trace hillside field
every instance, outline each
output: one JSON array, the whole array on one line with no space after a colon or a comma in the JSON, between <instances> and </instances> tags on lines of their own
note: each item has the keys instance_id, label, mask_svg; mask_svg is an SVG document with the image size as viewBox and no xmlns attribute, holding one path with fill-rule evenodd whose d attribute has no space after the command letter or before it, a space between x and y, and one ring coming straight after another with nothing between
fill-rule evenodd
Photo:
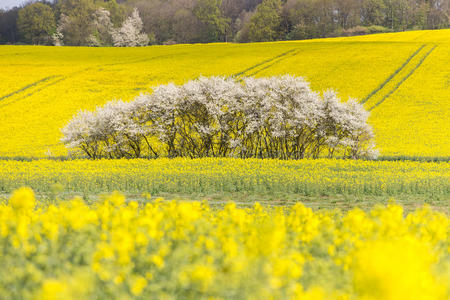
<instances>
[{"instance_id":1,"label":"hillside field","mask_svg":"<svg viewBox=\"0 0 450 300\"><path fill-rule=\"evenodd\" d=\"M143 92L150 92L152 86L169 82L181 83L201 75L263 76L290 74L304 77L316 92L334 88L342 99L357 98L371 111L370 124L374 127L377 145L382 156L409 157L448 157L450 152L450 69L450 30L382 34L357 37L302 41L244 44L207 44L159 46L140 48L112 48L0 46L0 157L47 157L67 155L67 151L60 142L61 135L60 130L79 109L91 109L113 99L129 100Z\"/></svg>"},{"instance_id":2,"label":"hillside field","mask_svg":"<svg viewBox=\"0 0 450 300\"><path fill-rule=\"evenodd\" d=\"M449 200L450 112L450 30L433 30L299 41L244 44L202 44L124 48L0 46L0 179L0 192L6 195L21 186L30 186L43 197L55 196L54 184L60 195L94 197L100 193L119 190L131 197L139 197L144 192L172 197L217 199L220 204L223 200L288 198L295 201L305 197L317 200L326 207L333 207L337 202L326 197L361 197L360 203L375 195L386 202L390 197L408 199L417 204L430 203L447 213ZM281 161L242 162L238 160L197 159L191 162L183 160L167 161L126 160L90 162L85 160L63 161L73 158L61 142L61 130L79 110L91 110L113 99L131 100L141 93L151 93L153 86L170 82L180 84L200 76L220 75L241 78L245 76L262 77L289 74L304 77L315 91L335 90L342 99L356 98L370 113L369 122L374 128L376 145L382 155L379 162L321 160L288 163ZM418 162L403 162L399 160L418 160ZM360 206L357 201L350 206Z\"/></svg>"}]
</instances>

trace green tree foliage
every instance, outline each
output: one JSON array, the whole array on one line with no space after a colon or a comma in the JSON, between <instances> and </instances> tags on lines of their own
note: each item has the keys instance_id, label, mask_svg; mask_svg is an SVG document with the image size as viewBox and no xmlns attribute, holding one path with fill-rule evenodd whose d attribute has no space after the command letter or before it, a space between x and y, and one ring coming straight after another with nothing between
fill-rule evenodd
<instances>
[{"instance_id":1,"label":"green tree foliage","mask_svg":"<svg viewBox=\"0 0 450 300\"><path fill-rule=\"evenodd\" d=\"M255 14L251 18L249 26L248 33L249 41L261 42L268 41L278 40L281 36L280 28L281 24L281 0L264 0L261 4L257 6Z\"/></svg>"},{"instance_id":2,"label":"green tree foliage","mask_svg":"<svg viewBox=\"0 0 450 300\"><path fill-rule=\"evenodd\" d=\"M362 9L363 21L364 25L369 26L373 25L382 24L384 19L384 12L386 8L385 4L384 4L383 0L365 0L362 4Z\"/></svg>"},{"instance_id":3,"label":"green tree foliage","mask_svg":"<svg viewBox=\"0 0 450 300\"><path fill-rule=\"evenodd\" d=\"M0 44L14 43L18 42L19 35L17 27L18 12L20 9L16 7L6 11L0 9Z\"/></svg>"},{"instance_id":4,"label":"green tree foliage","mask_svg":"<svg viewBox=\"0 0 450 300\"><path fill-rule=\"evenodd\" d=\"M17 23L20 35L23 41L23 42L31 44L50 44L52 34L55 30L56 25L55 22L55 17L53 11L51 7L42 3L38 2L33 4L26 6L19 11Z\"/></svg>"},{"instance_id":5,"label":"green tree foliage","mask_svg":"<svg viewBox=\"0 0 450 300\"><path fill-rule=\"evenodd\" d=\"M333 6L331 0L289 0L285 6L285 13L289 23L292 27L288 35L289 39L306 39L330 36L339 27L336 16L339 12L339 10ZM345 23L352 23L350 22L342 22Z\"/></svg>"},{"instance_id":6,"label":"green tree foliage","mask_svg":"<svg viewBox=\"0 0 450 300\"><path fill-rule=\"evenodd\" d=\"M126 17L126 7L122 5L119 5L116 0L97 0L96 3L98 5L109 11L111 21L115 27L120 27L123 22L125 21Z\"/></svg>"},{"instance_id":7,"label":"green tree foliage","mask_svg":"<svg viewBox=\"0 0 450 300\"><path fill-rule=\"evenodd\" d=\"M96 9L95 3L91 0L60 0L57 5L60 15L67 16L63 19L65 23L62 27L62 33L64 37L64 45L77 46L87 45L93 30L93 15Z\"/></svg>"},{"instance_id":8,"label":"green tree foliage","mask_svg":"<svg viewBox=\"0 0 450 300\"><path fill-rule=\"evenodd\" d=\"M115 29L119 28L136 7L143 22L143 30L150 38L152 44L166 44L228 41L232 40L240 42L319 38L333 36L366 34L377 32L447 28L450 26L450 0L32 0L38 3L37 7L46 6L44 15L31 12L32 17L22 19L28 33L27 37L22 33L22 41L29 43L48 43L48 33L39 33L37 28L52 24L52 12L57 18L56 34L52 36L55 44L74 45L94 45L99 46L112 45L109 36L102 33L102 28L110 27L106 19L99 18L98 12L102 11L102 15L106 16L104 9L108 12L111 25ZM32 11L31 7L36 7L31 1L21 7L16 7L6 11L0 10L0 44L18 43L18 10ZM30 28L37 29L34 33Z\"/></svg>"},{"instance_id":9,"label":"green tree foliage","mask_svg":"<svg viewBox=\"0 0 450 300\"><path fill-rule=\"evenodd\" d=\"M200 31L200 37L201 41L207 42L211 42L223 40L230 21L229 19L223 16L220 8L222 0L199 0L194 8L194 14L198 19L201 23L202 27Z\"/></svg>"}]
</instances>

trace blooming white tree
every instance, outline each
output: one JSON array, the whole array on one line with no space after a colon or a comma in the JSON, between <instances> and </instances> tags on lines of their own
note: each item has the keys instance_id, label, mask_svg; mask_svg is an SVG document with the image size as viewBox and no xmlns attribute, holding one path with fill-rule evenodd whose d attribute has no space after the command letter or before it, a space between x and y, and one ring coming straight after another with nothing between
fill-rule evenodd
<instances>
[{"instance_id":1,"label":"blooming white tree","mask_svg":"<svg viewBox=\"0 0 450 300\"><path fill-rule=\"evenodd\" d=\"M52 40L54 45L57 46L63 46L64 42L63 44L64 35L63 32L69 21L67 16L65 14L61 14L61 15L56 28L56 32L52 35Z\"/></svg>"},{"instance_id":2,"label":"blooming white tree","mask_svg":"<svg viewBox=\"0 0 450 300\"><path fill-rule=\"evenodd\" d=\"M309 84L301 78L286 75L267 78L246 78L241 82L234 78L214 77L192 80L182 85L167 84L155 87L153 93L140 95L132 102L112 101L90 113L81 111L63 130L63 142L70 148L82 149L90 158L107 157L113 158L128 157L157 157L161 156L176 157L248 157L294 159L341 156L352 158L366 157L373 158L377 156L374 146L372 129L367 123L368 113L355 101L341 102L333 91L326 92L323 97L310 89Z\"/></svg>"},{"instance_id":3,"label":"blooming white tree","mask_svg":"<svg viewBox=\"0 0 450 300\"><path fill-rule=\"evenodd\" d=\"M110 12L103 8L98 8L93 14L93 19L92 24L95 31L89 36L88 40L89 46L105 46L112 45L112 34L115 30L110 18Z\"/></svg>"},{"instance_id":4,"label":"blooming white tree","mask_svg":"<svg viewBox=\"0 0 450 300\"><path fill-rule=\"evenodd\" d=\"M131 16L126 19L120 28L113 31L112 36L114 46L121 47L128 47L145 46L149 44L149 39L147 35L143 31L143 23L140 17L137 9L135 8Z\"/></svg>"},{"instance_id":5,"label":"blooming white tree","mask_svg":"<svg viewBox=\"0 0 450 300\"><path fill-rule=\"evenodd\" d=\"M90 158L95 159L100 157L100 149L99 142L100 140L98 135L99 131L99 128L97 120L98 118L96 112L83 111L79 111L78 113L71 121L62 131L63 135L62 142L65 143L68 148L81 150L84 153Z\"/></svg>"}]
</instances>

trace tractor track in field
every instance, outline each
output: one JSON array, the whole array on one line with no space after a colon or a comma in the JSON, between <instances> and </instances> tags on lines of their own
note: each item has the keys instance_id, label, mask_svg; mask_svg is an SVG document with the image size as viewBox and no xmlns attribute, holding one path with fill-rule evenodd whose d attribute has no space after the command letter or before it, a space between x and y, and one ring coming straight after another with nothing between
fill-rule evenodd
<instances>
[{"instance_id":1,"label":"tractor track in field","mask_svg":"<svg viewBox=\"0 0 450 300\"><path fill-rule=\"evenodd\" d=\"M296 48L287 51L268 59L262 61L254 65L249 67L242 71L236 73L231 76L236 77L238 78L248 72L253 70L259 67L264 65L269 64L280 58L287 56L287 55L296 51L300 51ZM262 69L256 72L250 74L253 75L257 73L262 70Z\"/></svg>"},{"instance_id":2,"label":"tractor track in field","mask_svg":"<svg viewBox=\"0 0 450 300\"><path fill-rule=\"evenodd\" d=\"M58 79L40 87L36 90L33 91L23 96L13 100L7 103L0 104L0 108L5 107L20 101L33 95L40 92L41 91L62 81L66 79L66 77L62 76L56 76L54 77L59 77Z\"/></svg>"},{"instance_id":3,"label":"tractor track in field","mask_svg":"<svg viewBox=\"0 0 450 300\"><path fill-rule=\"evenodd\" d=\"M102 72L104 67L108 67L122 65L134 64L143 62L150 61L161 58L170 57L174 56L174 54L168 54L164 55L160 55L148 58L135 60L131 61L119 62L106 64L102 64L89 67L73 72L65 76L61 75L57 75L49 76L37 81L30 84L22 88L4 96L0 97L0 101L11 97L15 95L26 91L31 88L38 87L39 88L23 96L11 101L7 103L1 103L0 108L5 107L29 97L43 90L60 82L71 78L79 74L87 72L91 70L99 69L97 70ZM188 54L186 52L175 54L177 55ZM39 84L49 82L48 84L41 86ZM52 82L48 81L56 78L58 79Z\"/></svg>"},{"instance_id":4,"label":"tractor track in field","mask_svg":"<svg viewBox=\"0 0 450 300\"><path fill-rule=\"evenodd\" d=\"M106 66L106 67L110 66L125 65L129 64L133 64L150 61L157 59L164 58L169 58L175 56L179 56L187 54L190 54L187 52L182 52L180 53L159 55L143 59L139 59L130 61L120 62L98 65L92 68L100 68Z\"/></svg>"},{"instance_id":5,"label":"tractor track in field","mask_svg":"<svg viewBox=\"0 0 450 300\"><path fill-rule=\"evenodd\" d=\"M399 89L400 86L420 67L425 60L437 47L437 45L435 45L423 55L419 61L405 76L401 78L398 82L387 94L382 97L382 99L375 103L369 110L370 111L377 107L381 104L390 96Z\"/></svg>"},{"instance_id":6,"label":"tractor track in field","mask_svg":"<svg viewBox=\"0 0 450 300\"><path fill-rule=\"evenodd\" d=\"M39 92L60 82L71 78L79 74L98 69L98 71L103 71L105 67L134 64L155 60L156 59L165 58L187 54L187 52L181 52L183 53L159 55L143 59L138 59L130 61L117 62L113 63L95 65L73 72L67 75L54 75L43 78L8 94L0 97L0 101L24 92L32 88L39 87L39 88L7 103L1 103L0 108L10 105L27 98ZM296 48L297 49L292 49L256 64L244 70L234 74L231 76L238 77L248 72L256 69L259 67L263 66L262 68L257 70L248 76L252 76L291 56L295 56L300 50ZM50 80L57 78L55 81L49 82ZM44 83L49 83L41 86L40 85Z\"/></svg>"},{"instance_id":7,"label":"tractor track in field","mask_svg":"<svg viewBox=\"0 0 450 300\"><path fill-rule=\"evenodd\" d=\"M257 70L247 75L250 77L255 75L277 64L286 59L291 58L297 55L300 51L299 49L293 49L297 51L294 51L277 59L272 61L268 64Z\"/></svg>"},{"instance_id":8,"label":"tractor track in field","mask_svg":"<svg viewBox=\"0 0 450 300\"><path fill-rule=\"evenodd\" d=\"M48 76L41 79L25 86L21 88L10 93L0 97L0 101L11 97L17 94L24 92L29 89L37 86L54 78L58 77L58 75L51 75L53 76Z\"/></svg>"},{"instance_id":9,"label":"tractor track in field","mask_svg":"<svg viewBox=\"0 0 450 300\"><path fill-rule=\"evenodd\" d=\"M368 95L364 98L362 99L360 103L362 104L366 103L369 99L377 93L388 83L402 70L403 70L412 59L426 46L424 43L423 45L419 47L416 51L412 53L402 65L397 69L382 83Z\"/></svg>"},{"instance_id":10,"label":"tractor track in field","mask_svg":"<svg viewBox=\"0 0 450 300\"><path fill-rule=\"evenodd\" d=\"M401 85L421 66L423 62L433 51L437 46L432 44L422 44L404 61L400 67L396 69L393 73L376 88L372 91L364 98L360 102L361 104L365 104L369 111L370 111L377 107L381 104L389 97L398 90Z\"/></svg>"},{"instance_id":11,"label":"tractor track in field","mask_svg":"<svg viewBox=\"0 0 450 300\"><path fill-rule=\"evenodd\" d=\"M0 58L4 57L5 56L9 57L14 55L15 56L20 55L33 53L32 51L28 51L26 52L20 52L8 53L0 54Z\"/></svg>"}]
</instances>

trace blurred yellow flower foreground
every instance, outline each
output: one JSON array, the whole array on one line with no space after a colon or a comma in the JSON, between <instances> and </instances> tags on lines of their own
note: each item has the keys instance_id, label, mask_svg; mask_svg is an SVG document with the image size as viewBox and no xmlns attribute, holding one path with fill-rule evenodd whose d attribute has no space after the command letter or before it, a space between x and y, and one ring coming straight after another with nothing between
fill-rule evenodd
<instances>
[{"instance_id":1,"label":"blurred yellow flower foreground","mask_svg":"<svg viewBox=\"0 0 450 300\"><path fill-rule=\"evenodd\" d=\"M266 208L257 203L251 208L237 208L233 202L220 209L212 209L206 203L166 201L162 199L149 200L146 204L126 200L121 194L114 194L90 205L79 199L61 201L56 205L37 202L31 189L23 188L16 191L10 199L0 204L0 299L172 299L177 298L244 299L448 299L450 295L450 222L448 216L424 207L404 217L402 207L395 205L374 208L369 214L357 209L344 213L337 211L313 211L300 203L290 208Z\"/></svg>"}]
</instances>

